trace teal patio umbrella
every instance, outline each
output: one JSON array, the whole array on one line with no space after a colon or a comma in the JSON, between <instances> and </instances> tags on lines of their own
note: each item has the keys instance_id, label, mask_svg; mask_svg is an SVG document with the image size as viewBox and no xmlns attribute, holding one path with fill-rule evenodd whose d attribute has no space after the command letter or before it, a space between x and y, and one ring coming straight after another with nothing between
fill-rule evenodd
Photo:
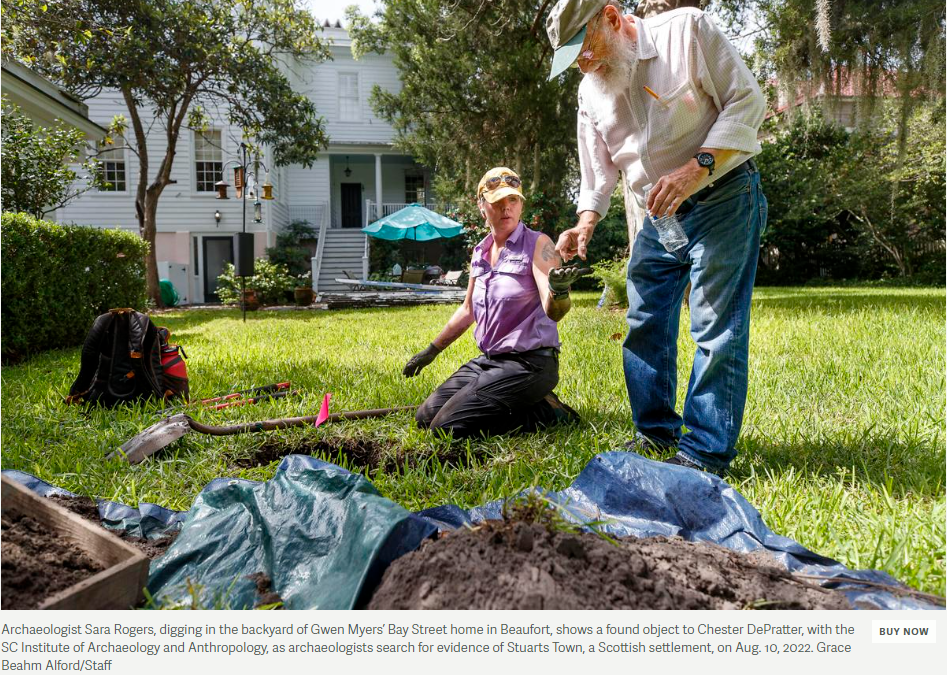
<instances>
[{"instance_id":1,"label":"teal patio umbrella","mask_svg":"<svg viewBox=\"0 0 947 675\"><path fill-rule=\"evenodd\" d=\"M366 235L386 240L395 240L428 241L440 238L450 238L461 234L463 226L459 223L417 204L411 204L396 212L378 220L362 229Z\"/></svg>"}]
</instances>

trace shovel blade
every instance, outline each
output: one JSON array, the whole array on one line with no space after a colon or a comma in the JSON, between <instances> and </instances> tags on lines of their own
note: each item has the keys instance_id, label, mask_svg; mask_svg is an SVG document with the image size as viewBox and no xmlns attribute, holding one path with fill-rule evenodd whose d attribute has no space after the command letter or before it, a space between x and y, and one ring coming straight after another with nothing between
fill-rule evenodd
<instances>
[{"instance_id":1,"label":"shovel blade","mask_svg":"<svg viewBox=\"0 0 947 675\"><path fill-rule=\"evenodd\" d=\"M131 464L137 464L180 438L190 430L189 418L186 414L180 413L163 419L140 433L126 442L116 451L109 455L109 459L116 456L124 457Z\"/></svg>"}]
</instances>

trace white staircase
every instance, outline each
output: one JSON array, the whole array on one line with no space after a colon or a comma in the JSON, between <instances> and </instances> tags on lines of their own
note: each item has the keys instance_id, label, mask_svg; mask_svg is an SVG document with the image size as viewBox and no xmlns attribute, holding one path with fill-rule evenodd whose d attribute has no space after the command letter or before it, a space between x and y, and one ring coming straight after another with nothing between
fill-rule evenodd
<instances>
[{"instance_id":1,"label":"white staircase","mask_svg":"<svg viewBox=\"0 0 947 675\"><path fill-rule=\"evenodd\" d=\"M363 260L366 238L360 229L348 228L325 228L320 233L319 251L322 258L317 262L314 258L314 266L318 264L317 292L322 293L346 292L351 291L352 287L335 281L336 278L346 278L346 271L352 278L361 279L363 274Z\"/></svg>"}]
</instances>

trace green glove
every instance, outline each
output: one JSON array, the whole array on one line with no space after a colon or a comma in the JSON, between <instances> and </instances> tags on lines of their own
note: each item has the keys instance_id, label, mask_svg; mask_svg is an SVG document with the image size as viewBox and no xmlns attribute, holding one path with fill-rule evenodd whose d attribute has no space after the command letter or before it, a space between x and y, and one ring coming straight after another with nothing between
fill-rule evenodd
<instances>
[{"instance_id":1,"label":"green glove","mask_svg":"<svg viewBox=\"0 0 947 675\"><path fill-rule=\"evenodd\" d=\"M431 363L442 350L432 343L426 348L411 358L407 363L403 370L404 377L412 377L416 375L425 367Z\"/></svg>"},{"instance_id":2,"label":"green glove","mask_svg":"<svg viewBox=\"0 0 947 675\"><path fill-rule=\"evenodd\" d=\"M548 281L550 290L554 298L556 299L568 296L572 284L581 277L591 272L591 268L565 267L551 269L548 274Z\"/></svg>"}]
</instances>

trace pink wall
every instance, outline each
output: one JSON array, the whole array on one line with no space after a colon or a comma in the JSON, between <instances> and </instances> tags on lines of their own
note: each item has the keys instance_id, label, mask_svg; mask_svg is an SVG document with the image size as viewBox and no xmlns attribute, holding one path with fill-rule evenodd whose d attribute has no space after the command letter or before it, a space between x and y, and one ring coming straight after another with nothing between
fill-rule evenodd
<instances>
[{"instance_id":1,"label":"pink wall","mask_svg":"<svg viewBox=\"0 0 947 675\"><path fill-rule=\"evenodd\" d=\"M258 232L254 233L255 237L254 242L254 257L256 258L265 257L265 248L274 247L276 242L276 233L272 231L268 231L266 232Z\"/></svg>"},{"instance_id":2,"label":"pink wall","mask_svg":"<svg viewBox=\"0 0 947 675\"><path fill-rule=\"evenodd\" d=\"M190 264L190 244L191 240L189 232L163 233L160 232L156 234L156 257L158 261L165 261L188 265Z\"/></svg>"}]
</instances>

